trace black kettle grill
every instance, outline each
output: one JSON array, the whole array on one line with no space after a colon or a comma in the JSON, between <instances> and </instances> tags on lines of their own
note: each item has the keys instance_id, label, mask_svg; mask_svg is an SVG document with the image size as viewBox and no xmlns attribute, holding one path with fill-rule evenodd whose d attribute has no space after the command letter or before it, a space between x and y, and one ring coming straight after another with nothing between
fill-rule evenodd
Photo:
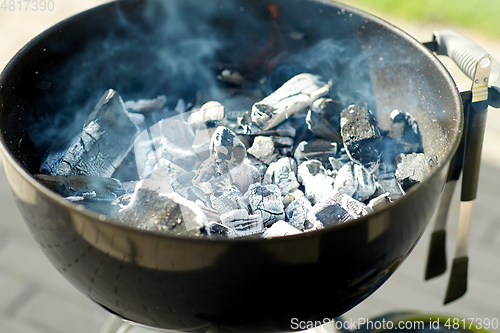
<instances>
[{"instance_id":1,"label":"black kettle grill","mask_svg":"<svg viewBox=\"0 0 500 333\"><path fill-rule=\"evenodd\" d=\"M463 159L474 163L464 165L465 201L474 200L486 105L498 103L496 88L488 88L488 84L499 71L492 60L482 62L485 71L493 67L477 86L483 93L482 101L476 102L477 90L460 94L448 72L429 49L395 27L367 13L330 1L292 0L253 1L245 0L184 1L127 0L106 4L65 20L33 39L12 59L0 77L0 135L6 173L21 213L41 248L59 272L84 294L109 311L125 319L152 327L203 332L214 326L225 332L288 331L291 318L318 320L337 317L357 305L383 284L409 254L423 233L435 209L452 165L453 174L460 173ZM432 175L390 206L346 224L300 235L271 239L206 240L163 235L131 228L67 201L34 180L44 153L62 130L77 119L86 102L109 88L119 91L125 100L166 94L170 96L192 96L208 82L207 75L223 68L236 69L250 77L262 77L281 65L294 65L318 72L331 80L345 103L362 100L383 120L394 109L403 109L417 119L424 139L424 150L438 157L439 166ZM462 38L449 32L440 32L428 46L433 51L450 55L472 78L481 52L471 46L464 48ZM470 120L466 125L467 139L463 134L464 115L462 100ZM464 149L467 158L451 159Z\"/></svg>"}]
</instances>

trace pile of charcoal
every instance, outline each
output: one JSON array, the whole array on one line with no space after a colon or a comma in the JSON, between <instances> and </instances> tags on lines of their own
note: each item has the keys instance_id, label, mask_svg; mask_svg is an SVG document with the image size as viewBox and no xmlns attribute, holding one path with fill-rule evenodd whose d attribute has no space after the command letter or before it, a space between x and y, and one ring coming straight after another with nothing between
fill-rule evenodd
<instances>
[{"instance_id":1,"label":"pile of charcoal","mask_svg":"<svg viewBox=\"0 0 500 333\"><path fill-rule=\"evenodd\" d=\"M180 99L174 110L165 107L167 99L164 95L154 99L124 102L114 90L107 91L89 116L80 133L69 143L49 150L36 177L41 183L72 201L105 216L139 228L177 235L218 238L253 237L273 237L297 234L341 224L368 214L389 204L405 194L407 190L430 174L437 164L436 158L424 152L418 125L411 115L401 110L394 110L390 115L389 128L381 130L375 117L366 106L354 104L344 108L340 102L328 97L332 86L316 75L303 73L293 77L265 98L242 110L230 109L216 100L189 107ZM137 179L117 180L130 169Z\"/></svg>"}]
</instances>

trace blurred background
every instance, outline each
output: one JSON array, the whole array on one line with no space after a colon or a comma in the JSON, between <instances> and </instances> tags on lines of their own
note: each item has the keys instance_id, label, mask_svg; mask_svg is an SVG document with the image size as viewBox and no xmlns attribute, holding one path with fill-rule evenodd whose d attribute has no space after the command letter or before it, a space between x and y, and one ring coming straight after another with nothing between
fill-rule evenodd
<instances>
[{"instance_id":1,"label":"blurred background","mask_svg":"<svg viewBox=\"0 0 500 333\"><path fill-rule=\"evenodd\" d=\"M500 154L497 149L500 142L500 111L490 108L483 152L479 192L474 212L469 255L469 278L468 291L464 297L446 306L442 305L448 279L448 273L425 283L424 275L431 225L411 255L385 284L369 298L344 316L348 319L372 318L388 312L407 310L428 313L454 315L460 318L500 318L500 204ZM108 315L106 311L79 293L55 270L44 256L33 239L19 214L0 162L0 333L83 333L98 332ZM471 1L467 0L415 0L411 1L389 0L354 0L341 2L362 9L382 18L407 32L421 42L432 41L432 32L441 29L452 29L472 39L495 58L500 60L500 0ZM53 9L21 10L9 6L9 1L0 0L0 69L33 37L58 22L76 13L107 2L102 0L53 0ZM459 210L459 196L457 191L452 205L447 230L447 251L449 265L454 252ZM454 78L460 91L469 90L471 82L459 71L449 59L441 59Z\"/></svg>"}]
</instances>

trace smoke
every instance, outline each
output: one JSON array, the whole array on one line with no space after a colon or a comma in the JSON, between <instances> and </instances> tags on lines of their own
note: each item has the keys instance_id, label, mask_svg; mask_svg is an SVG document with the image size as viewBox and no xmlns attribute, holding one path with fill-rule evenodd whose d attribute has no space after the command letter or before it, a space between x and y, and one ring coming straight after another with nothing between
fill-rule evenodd
<instances>
[{"instance_id":1,"label":"smoke","mask_svg":"<svg viewBox=\"0 0 500 333\"><path fill-rule=\"evenodd\" d=\"M422 80L414 75L415 57L413 48L393 47L377 33L370 33L370 23L363 18L315 1L292 1L278 0L268 3L246 0L234 1L226 0L198 2L194 0L170 1L144 1L132 11L126 1L108 5L108 12L94 18L95 22L79 22L78 30L85 30L70 43L77 45L73 51L70 45L60 54L62 61L53 71L44 76L44 80L51 84L50 93L41 99L46 115L35 127L34 144L44 152L56 141L60 148L71 141L81 130L84 122L103 93L108 89L115 89L124 100L154 98L160 95L167 95L167 108L173 111L180 98L191 106L211 100L234 100L234 87L216 78L225 69L238 72L243 77L242 94L266 96L297 73L308 72L322 76L324 80L333 82L330 97L340 101L344 108L353 103L367 104L385 127L384 121L393 109L400 108L415 115L418 122L421 102L417 87ZM98 21L108 19L110 24ZM363 30L357 30L363 24Z\"/></svg>"}]
</instances>

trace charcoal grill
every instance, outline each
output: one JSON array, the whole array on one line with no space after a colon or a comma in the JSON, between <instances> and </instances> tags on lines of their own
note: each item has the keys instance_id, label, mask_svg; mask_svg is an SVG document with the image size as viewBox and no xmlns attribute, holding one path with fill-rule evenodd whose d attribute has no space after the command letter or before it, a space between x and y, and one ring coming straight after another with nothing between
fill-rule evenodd
<instances>
[{"instance_id":1,"label":"charcoal grill","mask_svg":"<svg viewBox=\"0 0 500 333\"><path fill-rule=\"evenodd\" d=\"M423 233L434 211L447 178L451 160L459 146L463 122L462 99L446 69L428 49L397 28L364 12L334 2L277 0L270 1L222 0L200 3L193 0L167 2L131 0L107 4L65 20L35 38L14 57L3 72L0 81L0 128L5 170L20 210L31 232L57 270L85 295L111 312L130 321L158 328L204 332L209 327L216 327L221 331L285 331L290 329L290 319L317 320L339 316L373 293L407 257ZM77 119L86 102L109 88L117 89L126 100L162 94L191 97L206 84L205 75L224 68L237 69L252 79L268 74L279 65L299 65L336 79L337 88L345 103L363 100L383 119L395 108L404 109L418 120L424 139L424 149L438 156L440 165L428 179L411 189L405 197L388 207L347 224L299 235L276 239L207 240L161 235L131 228L69 202L44 187L34 179L46 150L59 133L50 129L68 126ZM323 46L318 60L313 62L298 56L317 45ZM451 43L439 38L428 46L439 51ZM495 104L496 90L490 89L490 102ZM464 100L469 106L473 95L463 94ZM199 56L185 61L193 52ZM215 51L207 54L204 46Z\"/></svg>"}]
</instances>

